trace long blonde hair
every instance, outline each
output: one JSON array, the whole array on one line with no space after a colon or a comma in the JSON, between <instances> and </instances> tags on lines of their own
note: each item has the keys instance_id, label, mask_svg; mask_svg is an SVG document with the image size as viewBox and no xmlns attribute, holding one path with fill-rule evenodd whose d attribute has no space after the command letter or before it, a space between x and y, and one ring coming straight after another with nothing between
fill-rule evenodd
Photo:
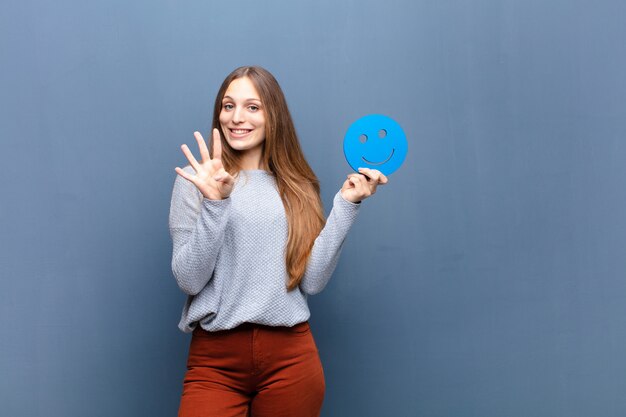
<instances>
[{"instance_id":1,"label":"long blonde hair","mask_svg":"<svg viewBox=\"0 0 626 417\"><path fill-rule=\"evenodd\" d=\"M215 102L212 127L219 129L221 135L224 136L219 119L223 98L228 87L233 80L246 77L254 84L264 108L266 129L261 165L275 176L277 187L285 209L288 225L288 238L285 253L286 268L288 275L287 289L290 291L298 287L303 277L314 242L324 225L325 221L321 199L319 181L304 157L283 92L273 75L263 68L256 66L244 66L236 69L226 77L219 90ZM222 141L222 162L226 171L234 175L241 170L239 155L226 141Z\"/></svg>"}]
</instances>

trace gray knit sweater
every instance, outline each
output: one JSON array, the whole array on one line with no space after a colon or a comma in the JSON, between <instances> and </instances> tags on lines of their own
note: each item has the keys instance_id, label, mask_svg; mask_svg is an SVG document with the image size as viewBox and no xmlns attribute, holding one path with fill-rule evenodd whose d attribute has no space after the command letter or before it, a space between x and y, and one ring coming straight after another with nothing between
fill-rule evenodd
<instances>
[{"instance_id":1,"label":"gray knit sweater","mask_svg":"<svg viewBox=\"0 0 626 417\"><path fill-rule=\"evenodd\" d=\"M332 210L323 229L316 240L300 287L288 293L286 286L288 276L285 263L285 251L288 229L283 203L279 195L274 177L264 170L241 171L230 197L223 200L207 200L192 183L177 175L174 185L169 216L169 226L173 244L172 268L177 284L188 295L178 327L185 332L191 332L198 324L208 332L233 328L244 322L249 322L273 326L291 326L307 320L310 316L306 295L319 293L326 285L336 266L343 242L356 217L360 205L345 201L339 191L335 196ZM195 173L188 165L184 171Z\"/></svg>"}]
</instances>

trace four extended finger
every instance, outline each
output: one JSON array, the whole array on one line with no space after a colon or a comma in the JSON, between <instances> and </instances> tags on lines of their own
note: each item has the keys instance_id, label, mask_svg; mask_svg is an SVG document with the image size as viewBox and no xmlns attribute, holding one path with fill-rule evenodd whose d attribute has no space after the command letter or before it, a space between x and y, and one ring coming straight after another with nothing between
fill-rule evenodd
<instances>
[{"instance_id":1,"label":"four extended finger","mask_svg":"<svg viewBox=\"0 0 626 417\"><path fill-rule=\"evenodd\" d=\"M212 141L213 159L217 159L221 160L222 152L222 148L221 137L218 129L214 127L213 132Z\"/></svg>"},{"instance_id":2,"label":"four extended finger","mask_svg":"<svg viewBox=\"0 0 626 417\"><path fill-rule=\"evenodd\" d=\"M189 174L181 168L180 167L176 167L175 170L177 174L178 174L185 179L193 183L193 176Z\"/></svg>"},{"instance_id":3,"label":"four extended finger","mask_svg":"<svg viewBox=\"0 0 626 417\"><path fill-rule=\"evenodd\" d=\"M209 160L210 160L210 157L208 149L205 141L200 133L196 131L195 133L194 131L194 137L196 138L200 152L201 157L202 159L202 163L204 163Z\"/></svg>"},{"instance_id":4,"label":"four extended finger","mask_svg":"<svg viewBox=\"0 0 626 417\"><path fill-rule=\"evenodd\" d=\"M191 152L186 144L182 144L181 148L183 152L192 166L196 172L200 172L200 167L197 161Z\"/></svg>"}]
</instances>

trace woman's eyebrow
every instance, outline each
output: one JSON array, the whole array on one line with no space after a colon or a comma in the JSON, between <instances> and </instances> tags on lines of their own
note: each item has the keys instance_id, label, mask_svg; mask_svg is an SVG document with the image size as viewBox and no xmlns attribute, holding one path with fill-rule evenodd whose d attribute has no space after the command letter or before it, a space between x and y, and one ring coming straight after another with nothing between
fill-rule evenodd
<instances>
[{"instance_id":1,"label":"woman's eyebrow","mask_svg":"<svg viewBox=\"0 0 626 417\"><path fill-rule=\"evenodd\" d=\"M262 101L258 98L248 98L243 101L256 101L260 102ZM223 100L225 100L227 99L235 101L231 96L224 96Z\"/></svg>"}]
</instances>

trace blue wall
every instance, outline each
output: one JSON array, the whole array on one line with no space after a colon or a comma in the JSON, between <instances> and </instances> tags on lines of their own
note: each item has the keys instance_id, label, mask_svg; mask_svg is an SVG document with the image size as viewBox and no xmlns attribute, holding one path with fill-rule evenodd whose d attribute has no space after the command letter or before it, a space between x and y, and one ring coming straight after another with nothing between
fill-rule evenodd
<instances>
[{"instance_id":1,"label":"blue wall","mask_svg":"<svg viewBox=\"0 0 626 417\"><path fill-rule=\"evenodd\" d=\"M571 417L626 416L626 186L626 24L626 3L619 1L543 0L291 1L19 1L4 2L0 21L0 200L0 416L174 416L177 410L189 338L176 328L184 298L172 279L167 218L175 166L186 163L179 144L193 142L192 131L208 132L212 101L223 77L239 64L261 64L273 72L284 87L309 161L321 179L326 208L349 169L342 154L342 137L351 122L368 113L384 113L400 122L410 138L406 163L364 208L348 239L336 275L323 293L311 299L312 323L326 371L328 389L322 416Z\"/></svg>"}]
</instances>

